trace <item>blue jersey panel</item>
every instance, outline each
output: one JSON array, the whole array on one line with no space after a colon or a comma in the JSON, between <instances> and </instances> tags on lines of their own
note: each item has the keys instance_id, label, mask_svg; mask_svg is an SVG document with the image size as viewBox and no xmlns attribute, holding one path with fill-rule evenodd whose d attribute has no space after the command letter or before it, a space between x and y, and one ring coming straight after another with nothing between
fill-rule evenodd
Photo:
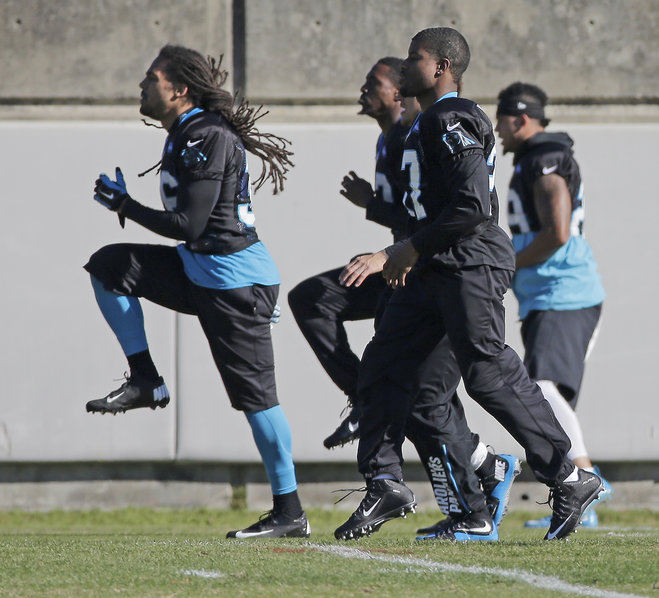
<instances>
[{"instance_id":1,"label":"blue jersey panel","mask_svg":"<svg viewBox=\"0 0 659 598\"><path fill-rule=\"evenodd\" d=\"M581 309L594 306L603 302L605 295L600 276L590 247L583 237L573 235L567 243L560 248L546 261L529 267L518 269L513 278L512 287L519 303L519 315L522 320L533 310L554 310L559 311ZM513 245L516 253L526 247L536 236L536 231L512 236Z\"/></svg>"},{"instance_id":2,"label":"blue jersey panel","mask_svg":"<svg viewBox=\"0 0 659 598\"><path fill-rule=\"evenodd\" d=\"M221 289L229 289L245 287L257 284L267 286L280 284L280 278L275 264L265 245L261 242L257 242L242 250L228 255L214 255L202 254L190 251L182 244L176 247L183 262L186 275L195 284L206 288Z\"/></svg>"}]
</instances>

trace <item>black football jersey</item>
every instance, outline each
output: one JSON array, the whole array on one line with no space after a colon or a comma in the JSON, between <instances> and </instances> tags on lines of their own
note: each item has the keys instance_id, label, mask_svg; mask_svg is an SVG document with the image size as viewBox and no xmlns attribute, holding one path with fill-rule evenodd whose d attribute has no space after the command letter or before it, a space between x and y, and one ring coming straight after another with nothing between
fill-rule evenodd
<instances>
[{"instance_id":1,"label":"black football jersey","mask_svg":"<svg viewBox=\"0 0 659 598\"><path fill-rule=\"evenodd\" d=\"M572 152L573 140L565 133L551 133L541 132L524 142L515 153L513 162L514 166L514 173L511 179L508 198L508 222L513 235L539 231L541 227L534 201L533 186L538 177L554 173L565 179L572 201L572 226L578 229L571 232L574 237L580 235L583 227L581 181L580 171Z\"/></svg>"},{"instance_id":2,"label":"black football jersey","mask_svg":"<svg viewBox=\"0 0 659 598\"><path fill-rule=\"evenodd\" d=\"M406 173L400 169L405 139L410 129L398 122L387 133L379 136L376 148L375 195L366 207L366 218L391 229L395 241L402 239L406 234L409 217L403 202L403 198L407 184Z\"/></svg>"},{"instance_id":3,"label":"black football jersey","mask_svg":"<svg viewBox=\"0 0 659 598\"><path fill-rule=\"evenodd\" d=\"M238 135L222 116L195 108L182 115L169 132L162 155L160 178L161 198L165 211L152 210L135 202L129 202L124 211L127 217L164 236L185 241L189 250L222 255L231 254L246 248L259 241L254 224L246 152ZM193 187L199 181L217 182L215 185ZM189 234L190 222L196 222L195 231L194 238ZM196 189L198 194L187 193L190 188Z\"/></svg>"},{"instance_id":4,"label":"black football jersey","mask_svg":"<svg viewBox=\"0 0 659 598\"><path fill-rule=\"evenodd\" d=\"M482 265L514 270L514 253L509 237L498 225L499 206L494 181L496 153L495 139L491 123L480 107L472 101L456 97L449 97L440 100L420 114L410 131L405 143L402 167L408 170L409 184L404 200L411 218L411 235L413 246L420 252L419 266L432 263L454 268Z\"/></svg>"}]
</instances>

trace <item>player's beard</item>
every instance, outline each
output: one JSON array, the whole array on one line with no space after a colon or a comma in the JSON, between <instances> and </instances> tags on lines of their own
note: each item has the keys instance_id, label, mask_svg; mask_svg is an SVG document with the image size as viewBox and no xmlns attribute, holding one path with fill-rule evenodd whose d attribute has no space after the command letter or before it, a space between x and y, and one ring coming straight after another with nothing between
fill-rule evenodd
<instances>
[{"instance_id":1,"label":"player's beard","mask_svg":"<svg viewBox=\"0 0 659 598\"><path fill-rule=\"evenodd\" d=\"M162 110L158 110L158 106L151 105L147 100L143 99L140 103L140 107L139 110L142 115L154 120L161 120L162 114Z\"/></svg>"},{"instance_id":2,"label":"player's beard","mask_svg":"<svg viewBox=\"0 0 659 598\"><path fill-rule=\"evenodd\" d=\"M153 118L152 110L151 109L148 105L148 104L144 98L141 98L139 110L142 115L147 116L145 117Z\"/></svg>"},{"instance_id":3,"label":"player's beard","mask_svg":"<svg viewBox=\"0 0 659 598\"><path fill-rule=\"evenodd\" d=\"M361 115L371 115L371 110L370 112L369 106L367 102L362 102L360 97L360 101L358 101L359 106L360 104L360 109L358 113L356 114Z\"/></svg>"},{"instance_id":4,"label":"player's beard","mask_svg":"<svg viewBox=\"0 0 659 598\"><path fill-rule=\"evenodd\" d=\"M410 85L409 85L405 82L400 84L399 93L402 97L415 97L416 95Z\"/></svg>"}]
</instances>

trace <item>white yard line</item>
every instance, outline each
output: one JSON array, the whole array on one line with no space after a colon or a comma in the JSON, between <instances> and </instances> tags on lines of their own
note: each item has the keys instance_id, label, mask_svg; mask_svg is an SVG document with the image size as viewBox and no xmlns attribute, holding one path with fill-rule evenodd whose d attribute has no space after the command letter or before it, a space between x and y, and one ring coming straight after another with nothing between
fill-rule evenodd
<instances>
[{"instance_id":1,"label":"white yard line","mask_svg":"<svg viewBox=\"0 0 659 598\"><path fill-rule=\"evenodd\" d=\"M210 579L215 579L220 578L226 575L218 571L196 570L182 570L183 575L200 577Z\"/></svg>"},{"instance_id":2,"label":"white yard line","mask_svg":"<svg viewBox=\"0 0 659 598\"><path fill-rule=\"evenodd\" d=\"M435 572L459 573L480 575L484 574L497 576L528 584L534 587L559 592L599 598L645 598L641 596L604 590L566 582L556 577L534 574L514 569L504 569L491 567L467 566L412 557L377 554L345 546L333 545L309 544L310 548L345 558L352 559L371 560L393 564L411 566Z\"/></svg>"}]
</instances>

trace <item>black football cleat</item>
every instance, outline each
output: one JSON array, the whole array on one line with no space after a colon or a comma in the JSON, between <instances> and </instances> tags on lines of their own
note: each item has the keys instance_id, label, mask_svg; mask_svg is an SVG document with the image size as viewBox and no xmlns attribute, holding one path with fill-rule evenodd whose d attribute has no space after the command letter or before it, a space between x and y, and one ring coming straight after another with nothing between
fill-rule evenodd
<instances>
[{"instance_id":1,"label":"black football cleat","mask_svg":"<svg viewBox=\"0 0 659 598\"><path fill-rule=\"evenodd\" d=\"M311 534L311 529L305 513L303 512L301 516L294 519L281 515L275 515L272 510L262 516L256 523L244 529L240 530L229 531L226 536L228 538L247 539L252 538L268 538L297 537L308 538Z\"/></svg>"},{"instance_id":2,"label":"black football cleat","mask_svg":"<svg viewBox=\"0 0 659 598\"><path fill-rule=\"evenodd\" d=\"M140 408L150 408L154 410L158 407L164 408L171 400L162 376L153 382L133 376L126 379L125 383L102 399L89 401L86 405L87 412L110 413L124 413L129 410Z\"/></svg>"},{"instance_id":3,"label":"black football cleat","mask_svg":"<svg viewBox=\"0 0 659 598\"><path fill-rule=\"evenodd\" d=\"M457 519L453 516L450 515L445 518L430 526L417 529L417 533L424 535L431 535L436 536L443 533L445 531L452 525L454 524ZM421 537L416 539L422 539Z\"/></svg>"},{"instance_id":4,"label":"black football cleat","mask_svg":"<svg viewBox=\"0 0 659 598\"><path fill-rule=\"evenodd\" d=\"M382 524L397 517L406 517L406 513L414 513L416 502L413 492L401 482L389 479L376 479L367 482L366 495L357 509L345 523L334 531L336 539L343 540L357 539L365 535L378 531Z\"/></svg>"},{"instance_id":5,"label":"black football cleat","mask_svg":"<svg viewBox=\"0 0 659 598\"><path fill-rule=\"evenodd\" d=\"M416 540L422 541L429 540L458 541L462 542L467 541L498 541L498 531L488 511L480 514L470 513L461 517L450 517L444 520L445 524L434 532L417 537Z\"/></svg>"},{"instance_id":6,"label":"black football cleat","mask_svg":"<svg viewBox=\"0 0 659 598\"><path fill-rule=\"evenodd\" d=\"M589 505L596 500L604 489L604 485L601 478L593 473L579 469L577 481L571 482L559 482L549 491L549 503L553 511L549 528L544 538L546 540L561 539L565 538L574 531L581 521L582 515Z\"/></svg>"},{"instance_id":7,"label":"black football cleat","mask_svg":"<svg viewBox=\"0 0 659 598\"><path fill-rule=\"evenodd\" d=\"M334 432L327 437L323 442L325 448L330 449L342 446L359 438L359 415L353 407L348 416L339 425Z\"/></svg>"}]
</instances>

